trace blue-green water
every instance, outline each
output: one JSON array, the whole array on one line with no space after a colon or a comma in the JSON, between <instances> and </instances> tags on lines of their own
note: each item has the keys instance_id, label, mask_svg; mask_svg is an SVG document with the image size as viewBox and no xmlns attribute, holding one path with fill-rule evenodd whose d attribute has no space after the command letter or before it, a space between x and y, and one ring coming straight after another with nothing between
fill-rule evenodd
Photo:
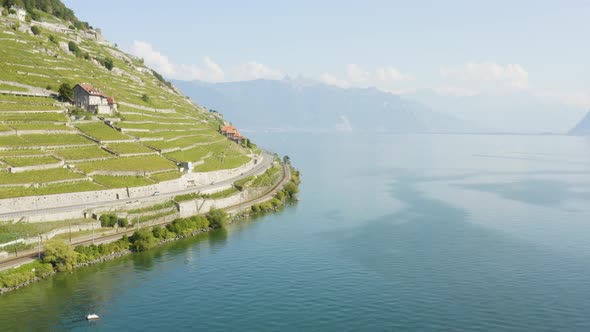
<instances>
[{"instance_id":1,"label":"blue-green water","mask_svg":"<svg viewBox=\"0 0 590 332\"><path fill-rule=\"evenodd\" d=\"M517 331L590 331L590 138L549 136L354 135L258 134L255 141L290 157L303 172L300 203L281 212L234 225L228 229L167 245L158 249L60 275L0 298L0 330L209 331L296 331L303 330L342 331L414 330ZM96 311L102 318L96 322L86 322L83 316Z\"/></svg>"}]
</instances>

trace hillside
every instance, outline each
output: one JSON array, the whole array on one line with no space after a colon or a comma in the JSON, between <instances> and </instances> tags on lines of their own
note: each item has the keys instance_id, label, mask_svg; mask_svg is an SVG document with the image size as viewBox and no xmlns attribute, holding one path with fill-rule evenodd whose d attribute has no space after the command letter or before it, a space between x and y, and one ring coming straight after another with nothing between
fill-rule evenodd
<instances>
[{"instance_id":1,"label":"hillside","mask_svg":"<svg viewBox=\"0 0 590 332\"><path fill-rule=\"evenodd\" d=\"M344 89L312 81L300 79L285 79L280 81L268 80L259 80L240 82L216 83L177 81L173 83L186 94L206 106L219 111L245 128L261 130L271 129L290 130L335 131L427 132L462 131L463 123L455 118L432 111L425 105L404 99L396 95L375 89Z\"/></svg>"},{"instance_id":2,"label":"hillside","mask_svg":"<svg viewBox=\"0 0 590 332\"><path fill-rule=\"evenodd\" d=\"M573 128L569 131L569 134L574 135L590 135L590 112L588 112L584 118Z\"/></svg>"},{"instance_id":3,"label":"hillside","mask_svg":"<svg viewBox=\"0 0 590 332\"><path fill-rule=\"evenodd\" d=\"M182 163L193 162L193 173L235 168L248 162L258 152L253 145L233 143L217 131L224 120L194 104L157 73L143 65L142 60L126 54L102 38L100 32L82 24L82 29L77 29L72 23L80 22L68 10L61 17L72 17L69 22L34 8L34 20L20 18L14 10L4 10L0 20L0 130L0 198L50 194L143 186L181 177ZM64 83L72 87L85 82L101 92L95 92L118 103L118 110L110 115L93 114L73 105L64 98L57 98L60 88ZM64 88L61 94L72 98L71 92ZM38 3L62 3L52 0Z\"/></svg>"}]
</instances>

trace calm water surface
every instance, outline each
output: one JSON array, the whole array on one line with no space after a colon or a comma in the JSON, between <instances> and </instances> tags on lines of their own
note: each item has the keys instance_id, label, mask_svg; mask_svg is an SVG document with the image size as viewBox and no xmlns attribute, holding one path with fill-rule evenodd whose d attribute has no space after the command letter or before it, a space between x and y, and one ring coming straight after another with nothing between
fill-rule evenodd
<instances>
[{"instance_id":1,"label":"calm water surface","mask_svg":"<svg viewBox=\"0 0 590 332\"><path fill-rule=\"evenodd\" d=\"M366 135L255 134L255 140L281 154L288 154L304 174L300 203L283 211L195 238L54 277L0 298L0 330L34 331L53 330L98 331L245 331L298 331L303 329L328 331L397 330L436 331L464 330L473 331L590 331L590 138L550 136ZM91 311L100 314L100 321L89 323L82 318Z\"/></svg>"}]
</instances>

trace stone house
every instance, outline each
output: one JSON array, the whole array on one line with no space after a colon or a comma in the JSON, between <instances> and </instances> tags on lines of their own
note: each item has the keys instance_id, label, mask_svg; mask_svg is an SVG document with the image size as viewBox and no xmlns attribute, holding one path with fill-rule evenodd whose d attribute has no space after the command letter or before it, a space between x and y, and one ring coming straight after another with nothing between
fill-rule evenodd
<instances>
[{"instance_id":1,"label":"stone house","mask_svg":"<svg viewBox=\"0 0 590 332\"><path fill-rule=\"evenodd\" d=\"M113 113L117 111L117 105L114 99L105 95L90 84L86 83L80 83L75 86L73 90L74 96L74 105L83 108L88 111L97 114L113 115Z\"/></svg>"}]
</instances>

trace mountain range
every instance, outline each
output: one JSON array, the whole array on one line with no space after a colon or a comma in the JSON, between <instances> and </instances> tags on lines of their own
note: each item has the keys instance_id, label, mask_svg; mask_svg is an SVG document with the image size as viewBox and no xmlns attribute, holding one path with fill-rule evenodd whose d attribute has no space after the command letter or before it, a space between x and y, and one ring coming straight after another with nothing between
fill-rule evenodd
<instances>
[{"instance_id":1,"label":"mountain range","mask_svg":"<svg viewBox=\"0 0 590 332\"><path fill-rule=\"evenodd\" d=\"M590 135L590 112L588 112L584 118L573 128L569 131L569 134L574 135Z\"/></svg>"},{"instance_id":2,"label":"mountain range","mask_svg":"<svg viewBox=\"0 0 590 332\"><path fill-rule=\"evenodd\" d=\"M453 132L465 130L465 124L459 119L432 110L427 106L418 102L404 99L399 96L372 88L363 89L355 88L344 89L324 84L313 80L286 78L282 80L257 80L236 82L210 83L198 81L173 81L174 85L186 94L206 107L223 113L225 119L238 123L246 129L257 130L322 131L367 131L390 132Z\"/></svg>"}]
</instances>

